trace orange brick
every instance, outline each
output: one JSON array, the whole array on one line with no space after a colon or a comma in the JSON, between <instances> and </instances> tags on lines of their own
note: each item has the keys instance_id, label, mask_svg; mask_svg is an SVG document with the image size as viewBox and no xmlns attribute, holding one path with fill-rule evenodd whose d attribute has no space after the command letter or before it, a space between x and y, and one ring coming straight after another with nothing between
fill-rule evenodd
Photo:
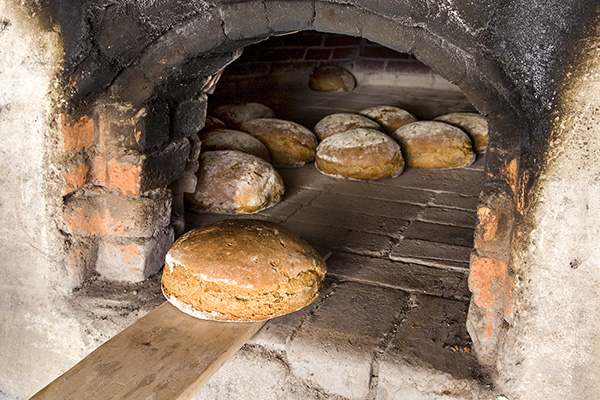
<instances>
[{"instance_id":1,"label":"orange brick","mask_svg":"<svg viewBox=\"0 0 600 400\"><path fill-rule=\"evenodd\" d=\"M65 180L65 195L77 189L85 184L89 170L90 170L89 166L84 162L80 162L76 166L65 172L64 176Z\"/></svg>"},{"instance_id":2,"label":"orange brick","mask_svg":"<svg viewBox=\"0 0 600 400\"><path fill-rule=\"evenodd\" d=\"M88 116L84 116L73 122L67 114L61 114L62 129L65 149L67 151L80 151L93 145L95 135L94 120Z\"/></svg>"},{"instance_id":3,"label":"orange brick","mask_svg":"<svg viewBox=\"0 0 600 400\"><path fill-rule=\"evenodd\" d=\"M142 167L128 162L121 162L115 159L108 161L108 177L109 189L117 188L125 194L140 194Z\"/></svg>"},{"instance_id":4,"label":"orange brick","mask_svg":"<svg viewBox=\"0 0 600 400\"><path fill-rule=\"evenodd\" d=\"M91 179L94 184L106 187L108 187L108 163L105 157L101 156L95 156L92 161L92 175Z\"/></svg>"},{"instance_id":5,"label":"orange brick","mask_svg":"<svg viewBox=\"0 0 600 400\"><path fill-rule=\"evenodd\" d=\"M125 230L125 223L130 221L116 221L111 215L108 209L104 209L103 212L93 211L87 210L82 207L79 207L72 210L65 211L64 217L66 226L69 230L90 235L122 234Z\"/></svg>"},{"instance_id":6,"label":"orange brick","mask_svg":"<svg viewBox=\"0 0 600 400\"><path fill-rule=\"evenodd\" d=\"M495 239L498 228L499 219L497 214L493 212L490 208L486 207L480 207L477 211L478 219L482 233L482 237L485 242Z\"/></svg>"},{"instance_id":7,"label":"orange brick","mask_svg":"<svg viewBox=\"0 0 600 400\"><path fill-rule=\"evenodd\" d=\"M469 288L473 295L473 301L484 310L485 337L492 337L496 328L495 324L496 316L500 315L507 318L511 315L510 307L512 296L513 282L508 272L508 268L506 262L485 257L480 257L474 254L471 259L470 271L468 280Z\"/></svg>"}]
</instances>

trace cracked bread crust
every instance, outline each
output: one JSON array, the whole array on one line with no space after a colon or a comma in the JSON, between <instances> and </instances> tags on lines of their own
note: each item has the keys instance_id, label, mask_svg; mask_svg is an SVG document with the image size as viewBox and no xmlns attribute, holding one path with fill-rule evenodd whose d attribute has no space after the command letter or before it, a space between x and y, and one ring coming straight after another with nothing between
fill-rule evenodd
<instances>
[{"instance_id":1,"label":"cracked bread crust","mask_svg":"<svg viewBox=\"0 0 600 400\"><path fill-rule=\"evenodd\" d=\"M256 321L268 319L297 310L316 300L323 283L326 266L321 256L301 238L286 228L270 222L247 219L222 221L215 224L188 232L177 240L167 255L162 278L162 290L168 301L183 311L198 318L225 321Z\"/></svg>"},{"instance_id":2,"label":"cracked bread crust","mask_svg":"<svg viewBox=\"0 0 600 400\"><path fill-rule=\"evenodd\" d=\"M371 129L356 128L330 136L322 141L317 148L316 161L316 168L324 174L342 178L360 180L389 178L398 176L404 168L404 163L400 147L394 140L382 132Z\"/></svg>"},{"instance_id":3,"label":"cracked bread crust","mask_svg":"<svg viewBox=\"0 0 600 400\"><path fill-rule=\"evenodd\" d=\"M476 113L451 113L439 116L433 120L444 122L455 126L462 129L469 134L472 140L474 149L477 153L485 153L487 149L488 135L488 123L485 117Z\"/></svg>"},{"instance_id":4,"label":"cracked bread crust","mask_svg":"<svg viewBox=\"0 0 600 400\"><path fill-rule=\"evenodd\" d=\"M290 121L272 118L258 118L253 120L246 122L241 126L240 130L246 132L261 141L270 150L273 166L285 168L293 168L300 167L306 164L314 161L316 148L318 144L318 140L314 133L307 128L297 123Z\"/></svg>"},{"instance_id":5,"label":"cracked bread crust","mask_svg":"<svg viewBox=\"0 0 600 400\"><path fill-rule=\"evenodd\" d=\"M418 121L404 126L398 129L392 134L393 138L399 142L407 165L418 168L455 168L471 165L476 157L472 149L472 142L464 131L454 126L442 122L432 121Z\"/></svg>"},{"instance_id":6,"label":"cracked bread crust","mask_svg":"<svg viewBox=\"0 0 600 400\"><path fill-rule=\"evenodd\" d=\"M198 180L194 193L187 193L185 197L187 205L196 212L207 212L223 214L248 214L255 213L278 203L285 191L282 178L270 164L258 157L238 151L230 150L203 152L200 157L201 163L200 167L196 174Z\"/></svg>"}]
</instances>

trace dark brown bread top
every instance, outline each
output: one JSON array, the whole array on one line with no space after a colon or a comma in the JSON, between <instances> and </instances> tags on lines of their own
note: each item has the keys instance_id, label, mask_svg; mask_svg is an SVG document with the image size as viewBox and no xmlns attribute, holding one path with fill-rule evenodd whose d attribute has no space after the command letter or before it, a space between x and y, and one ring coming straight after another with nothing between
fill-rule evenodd
<instances>
[{"instance_id":1,"label":"dark brown bread top","mask_svg":"<svg viewBox=\"0 0 600 400\"><path fill-rule=\"evenodd\" d=\"M259 293L274 290L281 286L286 285L304 271L311 271L323 280L326 270L326 265L322 257L300 237L283 226L265 221L250 219L238 219L223 221L188 232L178 239L166 256L166 267L172 271L174 267L183 267L191 274L201 277L202 281L214 283L227 288L238 288L246 293L251 292Z\"/></svg>"}]
</instances>

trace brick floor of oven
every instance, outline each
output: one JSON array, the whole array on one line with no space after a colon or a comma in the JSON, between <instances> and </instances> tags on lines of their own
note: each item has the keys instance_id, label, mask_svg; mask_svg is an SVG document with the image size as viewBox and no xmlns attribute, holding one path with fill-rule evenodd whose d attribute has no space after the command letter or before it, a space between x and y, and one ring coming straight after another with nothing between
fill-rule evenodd
<instances>
[{"instance_id":1,"label":"brick floor of oven","mask_svg":"<svg viewBox=\"0 0 600 400\"><path fill-rule=\"evenodd\" d=\"M189 229L227 218L260 218L283 224L297 233L320 250L330 250L326 283L319 299L310 306L292 314L271 320L237 355L220 370L195 398L295 398L384 399L411 390L453 394L461 387L469 393L471 383L487 381L470 351L471 342L466 329L466 315L470 296L467 285L469 255L472 249L477 200L482 181L484 159L480 155L474 164L465 168L446 170L407 169L397 178L369 182L342 180L320 174L312 164L296 169L279 169L286 185L286 193L282 202L258 214L240 217L190 213L186 217Z\"/></svg>"}]
</instances>

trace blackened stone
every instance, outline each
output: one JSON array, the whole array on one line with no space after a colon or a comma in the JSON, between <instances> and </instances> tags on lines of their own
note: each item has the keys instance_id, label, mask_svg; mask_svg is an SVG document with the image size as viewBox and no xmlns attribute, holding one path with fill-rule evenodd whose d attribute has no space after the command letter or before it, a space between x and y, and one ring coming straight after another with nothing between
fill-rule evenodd
<instances>
[{"instance_id":1,"label":"blackened stone","mask_svg":"<svg viewBox=\"0 0 600 400\"><path fill-rule=\"evenodd\" d=\"M269 1L265 2L266 12L269 27L272 31L279 32L285 32L312 29L314 14L314 4L311 2L298 1L294 2L286 1Z\"/></svg>"},{"instance_id":2,"label":"blackened stone","mask_svg":"<svg viewBox=\"0 0 600 400\"><path fill-rule=\"evenodd\" d=\"M164 100L155 100L146 106L146 115L139 120L135 130L141 132L140 145L143 149L154 149L164 144L169 140L170 122L169 108L168 103Z\"/></svg>"},{"instance_id":3,"label":"blackened stone","mask_svg":"<svg viewBox=\"0 0 600 400\"><path fill-rule=\"evenodd\" d=\"M136 18L125 13L124 7L114 5L107 8L104 14L96 35L98 44L101 52L110 59L114 60L122 66L127 66L140 55L142 51L152 40L151 35L144 29Z\"/></svg>"},{"instance_id":4,"label":"blackened stone","mask_svg":"<svg viewBox=\"0 0 600 400\"><path fill-rule=\"evenodd\" d=\"M107 88L119 73L120 68L115 65L110 63L103 56L96 52L94 52L81 63L77 67L75 71L68 76L69 82L75 90L77 99L82 99L90 94L97 93Z\"/></svg>"},{"instance_id":5,"label":"blackened stone","mask_svg":"<svg viewBox=\"0 0 600 400\"><path fill-rule=\"evenodd\" d=\"M253 1L247 2L227 4L221 6L221 18L224 23L224 33L229 39L234 41L261 36L271 32L267 20L265 7L263 2Z\"/></svg>"},{"instance_id":6,"label":"blackened stone","mask_svg":"<svg viewBox=\"0 0 600 400\"><path fill-rule=\"evenodd\" d=\"M183 137L187 137L198 132L204 125L204 121L206 117L206 110L207 102L206 95L202 95L199 99L185 101L178 104L174 114L173 128L171 135L172 140L176 140Z\"/></svg>"},{"instance_id":7,"label":"blackened stone","mask_svg":"<svg viewBox=\"0 0 600 400\"><path fill-rule=\"evenodd\" d=\"M155 83L148 79L138 66L134 66L125 70L118 76L110 87L111 94L118 99L132 104L137 108L142 106L149 97L154 93Z\"/></svg>"}]
</instances>

